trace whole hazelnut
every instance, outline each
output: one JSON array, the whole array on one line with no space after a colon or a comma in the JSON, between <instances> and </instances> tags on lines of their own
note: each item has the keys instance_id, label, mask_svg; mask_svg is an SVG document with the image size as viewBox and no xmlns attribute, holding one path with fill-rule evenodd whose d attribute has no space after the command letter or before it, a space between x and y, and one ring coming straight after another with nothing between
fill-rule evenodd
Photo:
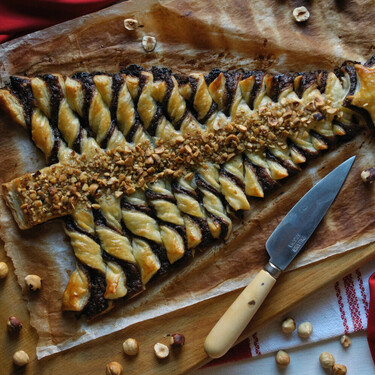
<instances>
[{"instance_id":1,"label":"whole hazelnut","mask_svg":"<svg viewBox=\"0 0 375 375\"><path fill-rule=\"evenodd\" d=\"M296 324L294 319L289 317L290 318L286 318L282 323L282 332L286 333L287 334L292 333L296 328Z\"/></svg>"},{"instance_id":2,"label":"whole hazelnut","mask_svg":"<svg viewBox=\"0 0 375 375\"><path fill-rule=\"evenodd\" d=\"M25 278L26 285L27 285L30 290L34 292L39 290L41 288L42 282L41 278L37 275L27 275Z\"/></svg>"},{"instance_id":3,"label":"whole hazelnut","mask_svg":"<svg viewBox=\"0 0 375 375\"><path fill-rule=\"evenodd\" d=\"M282 367L286 367L288 366L290 362L290 358L289 354L284 351L281 350L277 352L276 355L275 359L277 364L278 365Z\"/></svg>"},{"instance_id":4,"label":"whole hazelnut","mask_svg":"<svg viewBox=\"0 0 375 375\"><path fill-rule=\"evenodd\" d=\"M297 332L298 330L298 335L302 338L308 338L311 334L313 330L313 327L311 323L309 322L302 322L298 327Z\"/></svg>"},{"instance_id":5,"label":"whole hazelnut","mask_svg":"<svg viewBox=\"0 0 375 375\"><path fill-rule=\"evenodd\" d=\"M161 343L156 343L154 346L154 351L157 358L163 359L167 357L168 357L169 353L169 348L165 345Z\"/></svg>"},{"instance_id":6,"label":"whole hazelnut","mask_svg":"<svg viewBox=\"0 0 375 375\"><path fill-rule=\"evenodd\" d=\"M134 339L133 338L129 338L123 342L123 349L124 353L128 355L133 356L138 354L139 348L138 342Z\"/></svg>"},{"instance_id":7,"label":"whole hazelnut","mask_svg":"<svg viewBox=\"0 0 375 375\"><path fill-rule=\"evenodd\" d=\"M156 38L151 36L144 36L142 40L142 45L145 51L147 52L151 52L155 49L157 42L156 43Z\"/></svg>"},{"instance_id":8,"label":"whole hazelnut","mask_svg":"<svg viewBox=\"0 0 375 375\"><path fill-rule=\"evenodd\" d=\"M345 375L347 373L347 369L346 366L339 364L335 364L332 368L332 374L335 375Z\"/></svg>"},{"instance_id":9,"label":"whole hazelnut","mask_svg":"<svg viewBox=\"0 0 375 375\"><path fill-rule=\"evenodd\" d=\"M13 356L13 360L14 364L20 367L27 365L29 362L29 358L28 354L24 351L20 350L20 351L15 352Z\"/></svg>"},{"instance_id":10,"label":"whole hazelnut","mask_svg":"<svg viewBox=\"0 0 375 375\"><path fill-rule=\"evenodd\" d=\"M17 318L13 316L12 316L8 318L7 327L8 327L8 331L14 333L19 333L21 330L23 326L21 321Z\"/></svg>"},{"instance_id":11,"label":"whole hazelnut","mask_svg":"<svg viewBox=\"0 0 375 375\"><path fill-rule=\"evenodd\" d=\"M131 31L135 30L138 26L138 20L129 18L124 20L124 26L127 30Z\"/></svg>"},{"instance_id":12,"label":"whole hazelnut","mask_svg":"<svg viewBox=\"0 0 375 375\"><path fill-rule=\"evenodd\" d=\"M341 344L344 348L348 348L351 344L351 340L350 339L347 335L343 335L340 340Z\"/></svg>"},{"instance_id":13,"label":"whole hazelnut","mask_svg":"<svg viewBox=\"0 0 375 375\"><path fill-rule=\"evenodd\" d=\"M2 279L6 278L6 275L7 277L9 271L8 268L7 264L4 262L0 262L0 279Z\"/></svg>"},{"instance_id":14,"label":"whole hazelnut","mask_svg":"<svg viewBox=\"0 0 375 375\"><path fill-rule=\"evenodd\" d=\"M322 367L326 369L331 368L335 364L335 360L332 354L328 352L324 352L320 354L319 360Z\"/></svg>"},{"instance_id":15,"label":"whole hazelnut","mask_svg":"<svg viewBox=\"0 0 375 375\"><path fill-rule=\"evenodd\" d=\"M307 8L303 6L299 7L298 7L293 10L293 15L296 21L299 22L303 22L308 20L310 16L310 14Z\"/></svg>"},{"instance_id":16,"label":"whole hazelnut","mask_svg":"<svg viewBox=\"0 0 375 375\"><path fill-rule=\"evenodd\" d=\"M182 347L185 343L185 336L182 334L176 333L171 335L171 345L174 347Z\"/></svg>"},{"instance_id":17,"label":"whole hazelnut","mask_svg":"<svg viewBox=\"0 0 375 375\"><path fill-rule=\"evenodd\" d=\"M106 369L106 375L121 375L123 372L123 367L117 362L111 362L107 364Z\"/></svg>"}]
</instances>

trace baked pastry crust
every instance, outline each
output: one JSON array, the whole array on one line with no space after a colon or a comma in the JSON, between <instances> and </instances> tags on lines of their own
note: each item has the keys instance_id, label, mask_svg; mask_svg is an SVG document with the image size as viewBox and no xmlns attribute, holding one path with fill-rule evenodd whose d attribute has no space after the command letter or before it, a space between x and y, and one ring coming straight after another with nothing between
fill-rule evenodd
<instances>
[{"instance_id":1,"label":"baked pastry crust","mask_svg":"<svg viewBox=\"0 0 375 375\"><path fill-rule=\"evenodd\" d=\"M20 177L4 185L6 201L22 230L54 218L65 216L65 232L69 236L77 261L77 268L71 276L63 297L63 310L82 311L90 317L108 310L112 305L112 300L131 297L141 292L152 277L165 273L174 265L191 257L193 249L206 246L215 239L228 240L234 219L250 209L249 197L263 198L268 190L278 185L278 181L300 170L300 165L328 148L332 142L352 134L364 121L349 104L360 107L367 78L362 66L346 63L336 72L293 73L273 76L262 72L222 72L214 69L208 76L193 74L185 77L173 75L170 70L153 68L150 72L134 65L115 75L81 73L65 78L58 74L50 74L32 78L12 77L9 87L0 90L0 103L13 119L29 131L36 146L42 150L51 165L37 172Z\"/></svg>"}]
</instances>

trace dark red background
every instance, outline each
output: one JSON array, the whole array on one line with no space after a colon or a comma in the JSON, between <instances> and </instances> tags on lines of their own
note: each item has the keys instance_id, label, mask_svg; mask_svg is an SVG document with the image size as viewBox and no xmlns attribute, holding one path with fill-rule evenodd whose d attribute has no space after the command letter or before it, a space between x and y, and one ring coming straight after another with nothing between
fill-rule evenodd
<instances>
[{"instance_id":1,"label":"dark red background","mask_svg":"<svg viewBox=\"0 0 375 375\"><path fill-rule=\"evenodd\" d=\"M0 0L0 43L22 35L30 33L79 16L93 12L119 1L117 0Z\"/></svg>"}]
</instances>

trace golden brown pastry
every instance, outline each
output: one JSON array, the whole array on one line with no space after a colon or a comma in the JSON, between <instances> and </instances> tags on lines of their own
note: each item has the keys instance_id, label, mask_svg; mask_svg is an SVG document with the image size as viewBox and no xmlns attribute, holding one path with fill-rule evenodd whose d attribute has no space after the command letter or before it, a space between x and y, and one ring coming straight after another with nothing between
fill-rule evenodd
<instances>
[{"instance_id":1,"label":"golden brown pastry","mask_svg":"<svg viewBox=\"0 0 375 375\"><path fill-rule=\"evenodd\" d=\"M21 229L25 229L54 218L64 217L65 231L69 237L77 260L77 269L72 273L63 297L63 309L82 312L90 317L108 310L116 299L131 297L140 292L153 277L167 272L172 266L191 257L195 248L205 247L216 239L228 240L234 221L245 211L251 210L251 197L261 198L282 179L299 171L300 166L338 140L345 140L375 116L375 102L372 98L375 74L370 60L365 66L348 62L334 72L291 73L272 76L264 72L225 72L215 69L206 76L199 74L178 77L165 68L148 71L133 65L115 75L80 73L65 78L57 74L49 74L36 77L11 77L8 87L0 90L0 104L14 120L28 130L34 143L43 151L50 166L34 173L20 177L4 185L5 199Z\"/></svg>"}]
</instances>

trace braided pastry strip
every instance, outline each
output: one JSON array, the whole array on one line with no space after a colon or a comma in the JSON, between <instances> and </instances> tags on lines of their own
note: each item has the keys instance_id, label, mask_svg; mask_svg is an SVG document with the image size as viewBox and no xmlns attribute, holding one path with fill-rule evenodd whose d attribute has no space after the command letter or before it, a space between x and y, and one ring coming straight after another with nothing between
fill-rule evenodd
<instances>
[{"instance_id":1,"label":"braided pastry strip","mask_svg":"<svg viewBox=\"0 0 375 375\"><path fill-rule=\"evenodd\" d=\"M77 270L73 272L63 297L63 309L80 311L86 306L86 313L90 316L90 310L95 310L95 314L100 310L104 310L112 306L104 300L122 297L127 293L125 285L125 274L117 264L112 262L105 262L102 257L102 250L98 243L94 226L94 219L90 208L83 204L78 204L72 214L72 218L66 219L65 230L70 238L75 254L79 261ZM78 149L82 146L89 158L98 150L96 143L87 139L86 132L80 128L79 121L69 107L65 98L65 85L61 76L47 75L31 79L31 85L36 105L50 120L51 129L56 128L60 131L60 143L64 145L64 141L71 147ZM90 293L89 289L95 289L95 293ZM127 245L123 240L121 245ZM126 253L124 246L122 253ZM95 305L94 309L90 305ZM105 274L105 280L102 279Z\"/></svg>"},{"instance_id":2,"label":"braided pastry strip","mask_svg":"<svg viewBox=\"0 0 375 375\"><path fill-rule=\"evenodd\" d=\"M24 116L20 115L18 122L30 132L33 140L36 145L46 156L47 162L54 163L58 160L63 161L69 160L68 156L70 152L65 143L61 139L61 135L58 125L67 121L50 122L49 119L58 117L60 121L62 117L70 117L70 125L67 138L71 140L76 129L77 124L74 120L74 115L66 113L65 101L54 106L50 106L49 99L50 95L48 89L40 77L32 79L26 78L12 77L11 86L12 92L18 95L15 108L19 105L20 100L27 109ZM94 270L92 278L88 273L87 269L83 268L79 262L77 268L70 277L74 280L74 291L70 294L76 298L71 298L70 310L80 311L86 306L90 298L90 284L102 285L101 275L105 270L105 266L100 255L100 250L90 235L94 235L91 226L86 223L92 218L81 213L87 211L83 204L78 204L73 214L79 220L69 220L75 226L83 228L89 232L89 236L87 236L86 246L81 245L86 242L82 240L82 235L68 229L70 227L65 225L65 230L70 239L71 244L77 259L88 259L88 267ZM58 172L53 175L52 183L56 178ZM14 100L16 96L12 97L8 95L8 99ZM35 102L40 105L36 107L32 107ZM97 295L100 291L99 288L96 288ZM86 249L90 250L89 257ZM59 108L62 115L58 115ZM87 247L87 242L92 245Z\"/></svg>"},{"instance_id":3,"label":"braided pastry strip","mask_svg":"<svg viewBox=\"0 0 375 375\"><path fill-rule=\"evenodd\" d=\"M86 208L84 214L90 219L85 228L90 230L88 234L79 232L70 224L69 229L72 236L78 236L86 249L92 247L92 240L89 235L95 232L96 242L100 242L106 266L106 287L103 297L107 299L117 299L130 294L134 295L143 289L139 279L136 263L128 237L123 235L120 220L120 208L119 201L113 196L103 195L97 199L100 205L100 210L94 209L95 222L91 210ZM91 106L87 108L81 107L76 97L82 95L75 81L71 80L66 87L74 94L68 97L72 105L82 117L82 122L88 124L94 124L97 131L97 136L104 138L103 134L108 134L101 128L108 127L110 120L107 110L103 104L100 94L91 87L89 92L84 94L92 96ZM70 139L64 139L71 144L76 144L78 148L86 149L88 157L101 152L99 147L95 140L87 136L87 132L81 129ZM125 146L126 142L121 133L114 127L105 141L110 147ZM63 309L72 309L72 302L77 300L70 293L73 289L69 285L76 283L74 273L72 283L68 284L63 299ZM68 117L67 122L60 121L61 128L69 128L72 119ZM63 81L59 86L65 88ZM41 98L46 99L45 95ZM62 109L60 105L60 113Z\"/></svg>"},{"instance_id":4,"label":"braided pastry strip","mask_svg":"<svg viewBox=\"0 0 375 375\"><path fill-rule=\"evenodd\" d=\"M148 186L145 194L140 191L122 197L121 209L124 222L134 234L132 252L136 253L137 242L148 243L139 237L139 229L132 224L134 205L143 215L141 222L145 223L144 216L149 216L153 229L151 234L144 231L141 237L152 236L152 242L168 247L168 240L181 230L180 237L188 239L175 248L184 248L176 258L171 257L168 263L173 263L186 252L186 248L192 248L207 242L207 227L211 238L227 238L230 234L231 220L228 216L250 208L247 196L263 197L266 190L275 186L278 180L298 171L298 165L323 150L338 136L343 136L354 131L361 120L353 110L353 106L366 107L362 99L369 92L358 90L357 80L361 82L361 87L368 85L367 78L372 72L371 68L344 64L338 74L322 72L313 74L271 76L260 72L242 72L228 73L215 70L207 77L196 75L185 77L175 77L166 69L157 69L147 72L133 66L118 75L80 75L76 77L92 80L95 86L90 101L88 114L84 113L82 89L72 90L73 94L64 96L60 105L62 115L56 125L47 125L54 107L40 99L37 109L32 109L28 89L18 96L10 89L0 90L0 102L15 120L28 129L34 118L33 141L43 150L50 161L65 161L65 155L69 155L65 143L56 141L56 128L60 131L69 148L79 147L93 137L86 135L90 133L103 148L130 147L137 152L133 145L148 142L152 156L158 148L153 146L160 140L167 142L198 135L204 139L208 134L235 126L237 131L253 115L268 118L269 128L277 126L277 118L290 116L279 103L292 103L303 110L313 103L314 116L312 122L307 119L309 126L300 126L304 118L299 118L295 125L298 129L268 144L266 148L255 147L244 148L222 162L211 161L195 166L195 174L188 173L172 181L159 179ZM65 78L65 85L71 87L77 86L77 79ZM72 113L78 113L71 125L62 119ZM250 130L255 138L263 130L261 126L251 130L247 125L246 132ZM111 210L100 207L107 221ZM100 218L96 220L96 232L100 231ZM27 79L12 77L13 82ZM71 278L81 277L78 270ZM119 88L117 94L110 86ZM112 223L120 223L118 216ZM45 92L40 98L49 96ZM37 129L44 138L43 143Z\"/></svg>"}]
</instances>

